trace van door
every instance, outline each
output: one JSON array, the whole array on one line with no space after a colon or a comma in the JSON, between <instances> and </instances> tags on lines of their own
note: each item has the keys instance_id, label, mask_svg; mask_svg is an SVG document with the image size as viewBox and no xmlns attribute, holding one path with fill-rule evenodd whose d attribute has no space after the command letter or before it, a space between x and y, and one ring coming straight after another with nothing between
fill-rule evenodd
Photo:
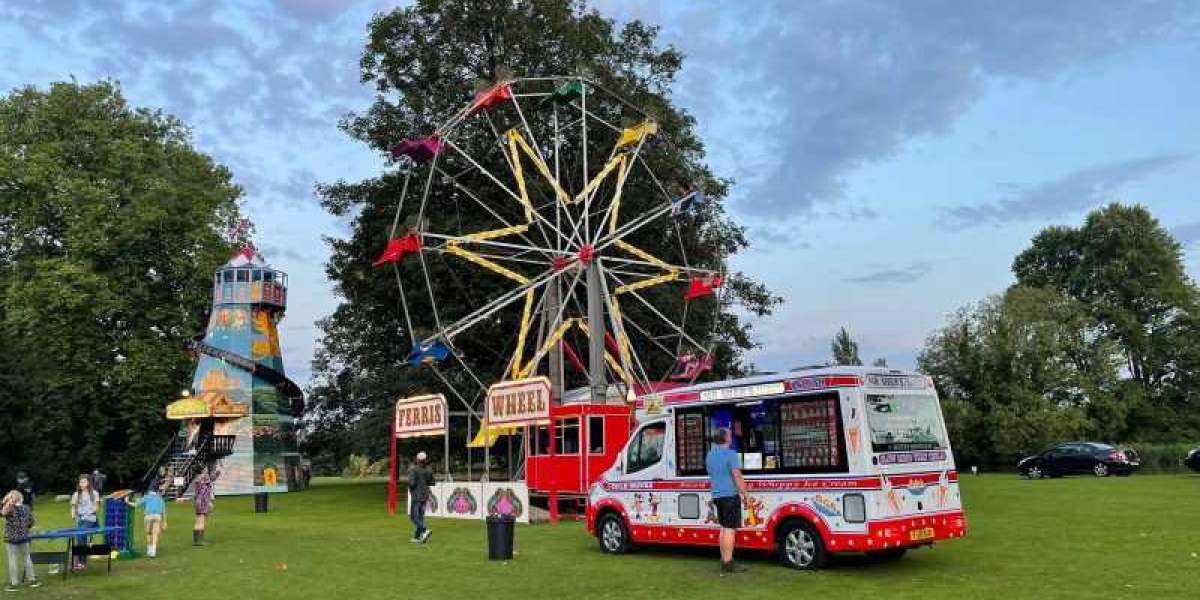
<instances>
[{"instance_id":1,"label":"van door","mask_svg":"<svg viewBox=\"0 0 1200 600\"><path fill-rule=\"evenodd\" d=\"M664 480L666 476L666 461L663 460L666 447L667 423L661 420L647 423L637 430L631 438L621 462L622 467L619 481L620 497L630 521L641 525L662 523L663 491L654 489L654 483Z\"/></svg>"}]
</instances>

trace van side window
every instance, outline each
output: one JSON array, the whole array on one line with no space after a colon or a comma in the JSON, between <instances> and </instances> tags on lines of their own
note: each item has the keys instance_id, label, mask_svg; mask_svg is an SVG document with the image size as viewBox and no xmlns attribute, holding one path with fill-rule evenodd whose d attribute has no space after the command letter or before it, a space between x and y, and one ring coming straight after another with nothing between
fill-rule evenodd
<instances>
[{"instance_id":1,"label":"van side window","mask_svg":"<svg viewBox=\"0 0 1200 600\"><path fill-rule=\"evenodd\" d=\"M666 424L661 422L648 425L639 431L636 438L628 447L626 461L626 474L635 473L658 463L662 457L666 433Z\"/></svg>"},{"instance_id":2,"label":"van side window","mask_svg":"<svg viewBox=\"0 0 1200 600\"><path fill-rule=\"evenodd\" d=\"M706 476L705 460L711 436L719 428L728 428L734 436L730 447L740 454L743 473L751 475L823 473L846 472L847 467L838 393L834 392L677 409L675 423L677 474L681 476Z\"/></svg>"}]
</instances>

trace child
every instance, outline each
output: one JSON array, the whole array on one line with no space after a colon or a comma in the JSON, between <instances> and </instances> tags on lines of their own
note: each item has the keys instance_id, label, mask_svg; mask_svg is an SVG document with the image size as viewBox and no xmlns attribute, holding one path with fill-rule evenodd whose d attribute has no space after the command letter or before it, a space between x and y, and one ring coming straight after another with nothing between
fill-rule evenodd
<instances>
[{"instance_id":1,"label":"child","mask_svg":"<svg viewBox=\"0 0 1200 600\"><path fill-rule=\"evenodd\" d=\"M128 496L125 500L128 505L135 507L139 506L143 508L145 530L147 542L147 556L156 559L158 543L161 532L167 530L166 504L162 496L153 484L142 497L135 502ZM166 489L165 481L162 487Z\"/></svg>"},{"instance_id":2,"label":"child","mask_svg":"<svg viewBox=\"0 0 1200 600\"><path fill-rule=\"evenodd\" d=\"M78 528L95 528L98 524L97 512L100 502L99 494L92 488L90 478L84 474L79 477L76 490L70 498L70 509L72 518ZM75 543L77 547L90 545L89 536L76 536ZM76 557L74 565L75 570L81 570L86 566L81 557Z\"/></svg>"},{"instance_id":3,"label":"child","mask_svg":"<svg viewBox=\"0 0 1200 600\"><path fill-rule=\"evenodd\" d=\"M197 478L194 484L194 498L193 503L196 516L193 532L193 546L204 546L204 534L208 515L211 511L214 501L214 487L215 481L220 475L220 471L210 472L209 468L205 467Z\"/></svg>"},{"instance_id":4,"label":"child","mask_svg":"<svg viewBox=\"0 0 1200 600\"><path fill-rule=\"evenodd\" d=\"M23 579L33 588L40 586L35 573L30 552L30 531L34 524L33 515L28 506L23 504L23 496L19 491L14 490L6 494L0 504L0 512L5 518L5 536L9 581L9 585L5 588L5 592L16 592Z\"/></svg>"}]
</instances>

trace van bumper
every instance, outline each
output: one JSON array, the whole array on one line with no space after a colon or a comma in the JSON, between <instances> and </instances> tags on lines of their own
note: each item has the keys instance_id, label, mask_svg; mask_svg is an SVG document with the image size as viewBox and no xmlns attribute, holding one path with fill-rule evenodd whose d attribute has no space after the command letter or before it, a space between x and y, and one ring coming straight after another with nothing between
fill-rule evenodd
<instances>
[{"instance_id":1,"label":"van bumper","mask_svg":"<svg viewBox=\"0 0 1200 600\"><path fill-rule=\"evenodd\" d=\"M830 535L826 545L830 552L865 552L930 545L934 542L965 537L967 530L967 524L964 513L960 510L927 515L875 520L868 522L868 531L864 534L854 534L836 533Z\"/></svg>"}]
</instances>

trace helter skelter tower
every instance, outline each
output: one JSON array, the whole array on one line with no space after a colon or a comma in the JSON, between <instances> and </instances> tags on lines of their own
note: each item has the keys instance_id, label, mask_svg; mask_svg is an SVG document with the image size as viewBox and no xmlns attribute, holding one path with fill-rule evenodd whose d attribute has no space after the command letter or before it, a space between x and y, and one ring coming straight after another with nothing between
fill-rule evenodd
<instances>
[{"instance_id":1,"label":"helter skelter tower","mask_svg":"<svg viewBox=\"0 0 1200 600\"><path fill-rule=\"evenodd\" d=\"M286 309L287 275L269 266L255 249L249 245L216 271L213 281L213 301L206 333L191 344L199 357L192 384L192 396L173 403L167 410L168 418L185 421L179 442L174 446L168 466L172 476L186 487L202 465L189 463L220 461L221 474L216 487L217 494L243 494L258 491L280 492L302 489L304 481L296 437L296 423L304 407L300 388L285 376L277 326Z\"/></svg>"}]
</instances>

